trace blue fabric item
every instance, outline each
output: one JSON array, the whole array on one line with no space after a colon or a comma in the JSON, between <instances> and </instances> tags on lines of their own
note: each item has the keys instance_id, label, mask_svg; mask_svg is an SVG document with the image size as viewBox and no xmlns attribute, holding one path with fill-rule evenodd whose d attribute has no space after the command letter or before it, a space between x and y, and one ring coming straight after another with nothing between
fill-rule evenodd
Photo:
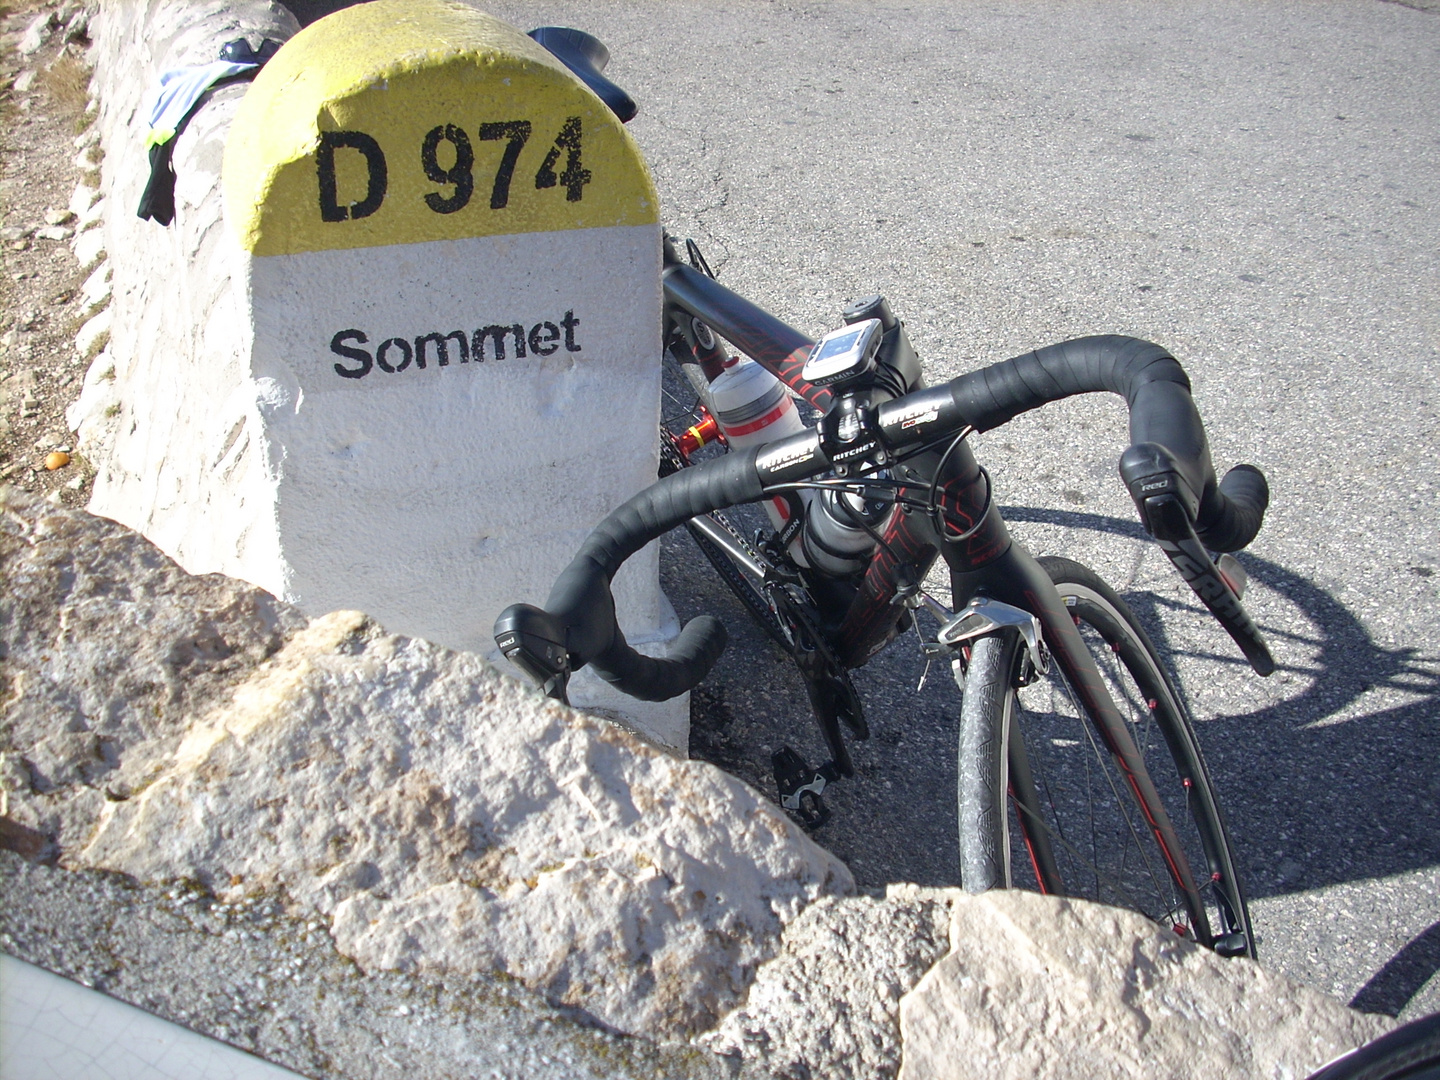
<instances>
[{"instance_id":1,"label":"blue fabric item","mask_svg":"<svg viewBox=\"0 0 1440 1080\"><path fill-rule=\"evenodd\" d=\"M209 91L216 86L250 79L280 49L280 42L263 38L259 49L253 48L245 38L225 43L216 62L168 70L160 76L159 85L147 93L140 110L150 120L146 140L151 171L137 211L137 216L167 226L174 220L175 208L174 190L176 178L172 160L176 137L207 99Z\"/></svg>"},{"instance_id":2,"label":"blue fabric item","mask_svg":"<svg viewBox=\"0 0 1440 1080\"><path fill-rule=\"evenodd\" d=\"M146 141L147 147L163 144L174 138L181 121L200 98L212 85L221 79L251 71L257 68L259 64L216 61L209 64L172 69L161 74L159 78L159 88L150 92L142 109L148 108L149 131Z\"/></svg>"}]
</instances>

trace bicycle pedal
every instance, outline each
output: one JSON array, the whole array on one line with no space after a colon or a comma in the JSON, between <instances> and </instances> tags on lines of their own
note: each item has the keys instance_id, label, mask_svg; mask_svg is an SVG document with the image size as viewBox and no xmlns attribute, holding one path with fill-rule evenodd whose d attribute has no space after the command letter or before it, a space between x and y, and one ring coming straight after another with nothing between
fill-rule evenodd
<instances>
[{"instance_id":1,"label":"bicycle pedal","mask_svg":"<svg viewBox=\"0 0 1440 1080\"><path fill-rule=\"evenodd\" d=\"M782 807L796 815L806 828L819 828L830 819L831 814L824 802L821 794L827 785L839 779L839 773L832 762L828 762L817 769L811 769L801 756L789 746L783 746L772 754L772 764Z\"/></svg>"}]
</instances>

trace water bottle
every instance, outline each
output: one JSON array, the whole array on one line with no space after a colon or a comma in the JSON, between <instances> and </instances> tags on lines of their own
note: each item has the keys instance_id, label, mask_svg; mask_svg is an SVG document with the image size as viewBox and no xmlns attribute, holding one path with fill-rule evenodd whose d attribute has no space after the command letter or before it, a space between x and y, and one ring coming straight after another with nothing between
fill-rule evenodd
<instances>
[{"instance_id":1,"label":"water bottle","mask_svg":"<svg viewBox=\"0 0 1440 1080\"><path fill-rule=\"evenodd\" d=\"M867 500L857 493L825 489L809 502L803 534L803 549L808 565L830 574L843 577L862 572L868 567L876 544L875 538L864 526L880 533L893 507L887 500Z\"/></svg>"},{"instance_id":2,"label":"water bottle","mask_svg":"<svg viewBox=\"0 0 1440 1080\"><path fill-rule=\"evenodd\" d=\"M731 449L738 450L775 441L804 430L805 426L793 399L782 382L761 365L748 359L733 356L725 361L724 370L710 385L709 390L715 416ZM778 496L763 503L776 532L783 531L791 516L790 506L786 499Z\"/></svg>"}]
</instances>

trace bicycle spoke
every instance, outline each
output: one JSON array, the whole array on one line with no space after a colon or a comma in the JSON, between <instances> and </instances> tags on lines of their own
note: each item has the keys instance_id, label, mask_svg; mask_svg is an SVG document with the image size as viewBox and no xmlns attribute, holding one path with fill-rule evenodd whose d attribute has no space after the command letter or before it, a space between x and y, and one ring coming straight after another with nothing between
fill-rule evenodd
<instances>
[{"instance_id":1,"label":"bicycle spoke","mask_svg":"<svg viewBox=\"0 0 1440 1080\"><path fill-rule=\"evenodd\" d=\"M1135 847L1145 862L1145 870L1160 896L1165 892L1147 852L1148 845L1141 838L1141 833L1134 825L1130 808L1131 800L1124 796L1106 764L1111 755L1097 743L1093 727L1083 719L1085 714L1068 683L1063 683L1075 717L1079 722L1093 753L1093 759L1103 774L1114 800L1114 808L1124 821ZM1092 818L1092 843L1098 843L1099 830L1095 828L1093 819L1094 799L1089 799ZM1129 847L1122 849L1122 859L1120 870L1123 874ZM1098 870L1099 855L1097 850L1092 861Z\"/></svg>"},{"instance_id":2,"label":"bicycle spoke","mask_svg":"<svg viewBox=\"0 0 1440 1080\"><path fill-rule=\"evenodd\" d=\"M1023 812L1032 827L1045 832L1052 840L1057 842L1068 851L1091 866L1098 880L1102 879L1114 892L1116 896L1123 897L1128 901L1127 906L1144 913L1144 905L1139 903L1121 881L1104 873L1093 859L1086 859L1078 848L1047 822L1016 801L1017 814ZM1165 911L1171 925L1183 925L1183 921L1177 917L1179 909L1174 904ZM1147 916L1157 921L1162 921L1154 916Z\"/></svg>"},{"instance_id":3,"label":"bicycle spoke","mask_svg":"<svg viewBox=\"0 0 1440 1080\"><path fill-rule=\"evenodd\" d=\"M1123 700L1128 716L1125 721L1142 760L1151 761L1149 733L1152 729L1153 713L1146 707L1146 721L1143 727L1135 722L1134 717L1138 709L1133 686L1119 673L1123 668L1119 655L1118 643L1106 642L1111 667L1108 673L1107 685L1110 689L1112 698L1118 706ZM1146 855L1148 845L1142 842L1132 825L1132 835L1136 840L1136 848L1146 860L1147 871L1155 885L1158 895L1164 891L1163 881L1170 883L1171 908L1173 911L1176 900L1172 882L1168 875L1158 875ZM1142 733L1142 738L1136 738L1137 728Z\"/></svg>"}]
</instances>

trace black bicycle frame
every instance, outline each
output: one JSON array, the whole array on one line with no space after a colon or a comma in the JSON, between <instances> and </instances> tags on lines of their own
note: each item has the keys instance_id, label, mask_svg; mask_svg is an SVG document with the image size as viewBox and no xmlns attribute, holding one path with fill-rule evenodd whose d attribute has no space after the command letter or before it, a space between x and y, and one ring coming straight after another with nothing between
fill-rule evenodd
<instances>
[{"instance_id":1,"label":"black bicycle frame","mask_svg":"<svg viewBox=\"0 0 1440 1080\"><path fill-rule=\"evenodd\" d=\"M1035 560L1012 540L992 496L989 481L966 441L951 448L931 450L899 467L899 479L913 478L917 487L934 487L944 526L937 527L934 516L897 505L880 533L884 542L878 545L855 593L819 593L819 604L849 596L844 611L821 611L830 625L838 626L832 646L846 668L860 667L898 634L906 610L896 604L901 579L921 581L937 556L943 556L950 570L953 610L957 611L981 595L1037 615L1051 653L1135 793L1175 881L1182 887L1194 928L1208 934L1208 917L1199 902L1196 882L1174 828L1129 731L1054 584ZM829 391L806 382L800 374L814 342L802 333L692 267L680 263L668 251L664 277L666 336L683 338L693 361L708 369L717 368L714 346L699 341L691 320L697 319L763 366L823 414L833 402ZM1032 790L1014 793L1022 808L1020 823L1037 864L1055 866L1049 835L1027 825L1024 807L1038 806L1038 795ZM940 535L953 524L959 532Z\"/></svg>"}]
</instances>

